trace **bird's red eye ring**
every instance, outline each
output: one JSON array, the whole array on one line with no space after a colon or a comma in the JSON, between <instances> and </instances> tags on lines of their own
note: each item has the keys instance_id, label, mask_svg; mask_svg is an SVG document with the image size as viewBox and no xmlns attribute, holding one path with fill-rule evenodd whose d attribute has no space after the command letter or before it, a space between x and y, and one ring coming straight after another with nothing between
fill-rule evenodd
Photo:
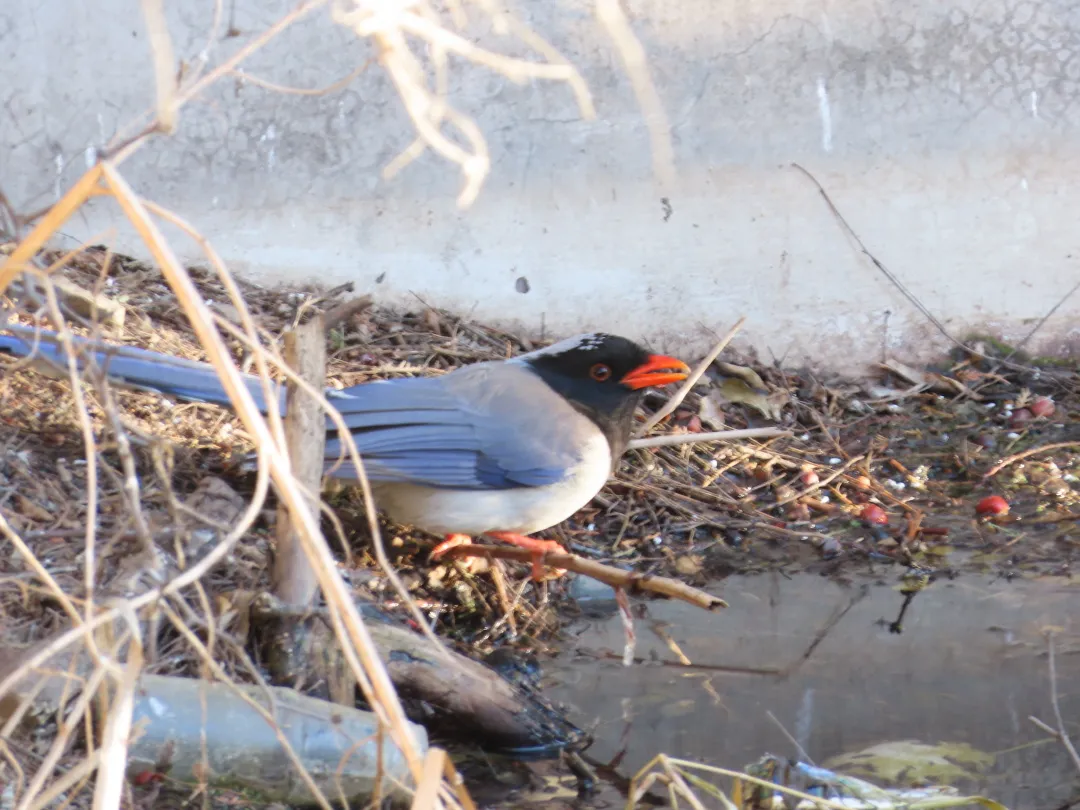
<instances>
[{"instance_id":1,"label":"bird's red eye ring","mask_svg":"<svg viewBox=\"0 0 1080 810\"><path fill-rule=\"evenodd\" d=\"M610 367L602 363L597 363L590 370L590 376L595 380L601 382L607 381L611 377L612 373Z\"/></svg>"}]
</instances>

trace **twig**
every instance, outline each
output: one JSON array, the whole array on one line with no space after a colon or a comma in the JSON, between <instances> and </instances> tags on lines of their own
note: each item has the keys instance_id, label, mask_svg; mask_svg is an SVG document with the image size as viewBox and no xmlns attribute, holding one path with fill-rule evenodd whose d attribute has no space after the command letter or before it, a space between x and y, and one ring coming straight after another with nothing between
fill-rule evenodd
<instances>
[{"instance_id":1,"label":"twig","mask_svg":"<svg viewBox=\"0 0 1080 810\"><path fill-rule=\"evenodd\" d=\"M723 351L738 332L746 321L746 316L742 316L736 323L714 347L712 351L697 365L676 393L669 399L667 403L648 419L637 433L638 436L643 436L663 419L675 410L719 355Z\"/></svg>"},{"instance_id":2,"label":"twig","mask_svg":"<svg viewBox=\"0 0 1080 810\"><path fill-rule=\"evenodd\" d=\"M1039 727L1059 740L1065 747L1075 767L1080 771L1080 757L1067 732L1060 707L1056 668L1056 655L1053 630L1046 633L1048 650L1048 664L1051 704L1057 728L1052 727L1033 716L1029 716L1029 720Z\"/></svg>"},{"instance_id":3,"label":"twig","mask_svg":"<svg viewBox=\"0 0 1080 810\"><path fill-rule=\"evenodd\" d=\"M305 0L289 11L263 32L254 37L235 53L208 73L189 84L175 91L172 99L174 106L178 109L209 86L232 71L242 62L299 20L325 4L328 0ZM101 160L111 160L116 164L121 163L143 144L146 136L158 131L159 123L156 119L137 133L129 136L123 133L131 131L130 126L118 133L100 155Z\"/></svg>"},{"instance_id":4,"label":"twig","mask_svg":"<svg viewBox=\"0 0 1080 810\"><path fill-rule=\"evenodd\" d=\"M799 757L804 761L811 765L815 765L813 760L802 746L780 721L771 710L767 710L766 715L778 728L791 744Z\"/></svg>"},{"instance_id":5,"label":"twig","mask_svg":"<svg viewBox=\"0 0 1080 810\"><path fill-rule=\"evenodd\" d=\"M178 114L178 106L176 102L176 63L172 42L165 19L163 0L142 0L141 4L147 27L153 60L156 91L156 127L158 131L169 134L175 131Z\"/></svg>"},{"instance_id":6,"label":"twig","mask_svg":"<svg viewBox=\"0 0 1080 810\"><path fill-rule=\"evenodd\" d=\"M99 164L113 194L157 261L163 274L177 296L245 428L255 440L259 458L265 459L280 498L288 507L326 599L340 622L335 622L335 630L343 630L351 643L342 645L344 653L373 710L389 728L392 739L402 753L415 780L420 780L422 765L417 743L384 665L380 661L359 612L343 580L313 512L306 508L305 495L290 471L288 461L245 385L220 335L213 327L213 317L190 277L185 271L143 204L113 165ZM357 468L370 521L374 521L375 510L359 456L346 431L346 444Z\"/></svg>"},{"instance_id":7,"label":"twig","mask_svg":"<svg viewBox=\"0 0 1080 810\"><path fill-rule=\"evenodd\" d=\"M625 640L622 661L623 667L630 667L634 661L634 652L636 645L636 635L631 608L627 592L624 588L620 587L615 589L616 602L623 627Z\"/></svg>"},{"instance_id":8,"label":"twig","mask_svg":"<svg viewBox=\"0 0 1080 810\"><path fill-rule=\"evenodd\" d=\"M671 578L641 574L616 568L574 555L545 552L542 556L542 562L554 568L570 571L598 580L616 589L623 588L629 592L647 591L683 601L706 610L713 610L728 606L725 600ZM482 556L526 562L531 562L537 553L527 549L471 544L448 549L445 553L447 558Z\"/></svg>"},{"instance_id":9,"label":"twig","mask_svg":"<svg viewBox=\"0 0 1080 810\"><path fill-rule=\"evenodd\" d=\"M304 509L317 509L324 467L325 420L320 403L309 396L293 382L286 384L285 436L293 475L313 496L314 503L305 504ZM294 527L297 518L286 505L279 504L277 516L277 541L272 579L274 594L288 605L309 606L317 595L318 585L316 576ZM318 315L284 335L284 359L307 384L317 390L325 387L326 361L326 339L323 319ZM275 642L292 634L283 632L275 634ZM294 640L290 638L283 643L290 646Z\"/></svg>"},{"instance_id":10,"label":"twig","mask_svg":"<svg viewBox=\"0 0 1080 810\"><path fill-rule=\"evenodd\" d=\"M41 220L17 246L0 266L0 294L4 293L17 274L25 270L31 263L33 258L53 235L89 198L101 192L102 168L100 164L90 169L65 193L61 199L51 206Z\"/></svg>"},{"instance_id":11,"label":"twig","mask_svg":"<svg viewBox=\"0 0 1080 810\"><path fill-rule=\"evenodd\" d=\"M1080 447L1080 442L1057 442L1029 449L1007 457L991 468L988 472L983 475L983 480L989 479L1008 466L1016 462L1037 454L1054 450L1070 448Z\"/></svg>"},{"instance_id":12,"label":"twig","mask_svg":"<svg viewBox=\"0 0 1080 810\"><path fill-rule=\"evenodd\" d=\"M79 695L70 708L66 707L65 722L59 724L56 736L33 778L24 791L15 810L27 810L32 807L45 806L41 801L33 802L42 789L79 728L79 721L86 713L107 673L106 667L97 667L88 678Z\"/></svg>"},{"instance_id":13,"label":"twig","mask_svg":"<svg viewBox=\"0 0 1080 810\"><path fill-rule=\"evenodd\" d=\"M775 502L772 506L773 508L781 506L801 498L815 491L825 487L833 481L843 475L848 469L856 464L866 456L861 455L856 457L851 458L827 477L814 484L809 485L803 490L792 494Z\"/></svg>"},{"instance_id":14,"label":"twig","mask_svg":"<svg viewBox=\"0 0 1080 810\"><path fill-rule=\"evenodd\" d=\"M848 235L856 244L861 252L901 293L920 313L924 315L948 341L970 354L975 354L973 349L952 335L941 321L923 304L921 300L904 285L897 276L884 265L867 247L858 234L842 214L822 185L812 173L797 163L792 163L791 167L805 175L816 188L837 221ZM1034 371L1031 367L1004 360L997 360L1003 365L1017 370Z\"/></svg>"},{"instance_id":15,"label":"twig","mask_svg":"<svg viewBox=\"0 0 1080 810\"><path fill-rule=\"evenodd\" d=\"M1054 305L1035 325L1028 333L1009 353L1005 359L1011 357L1023 348L1065 302L1075 294L1080 288L1080 282L1078 282L1061 298Z\"/></svg>"},{"instance_id":16,"label":"twig","mask_svg":"<svg viewBox=\"0 0 1080 810\"><path fill-rule=\"evenodd\" d=\"M777 428L751 428L746 429L697 433L673 434L634 439L629 442L628 449L636 449L675 446L713 441L729 441L754 438L773 438L791 436L792 432Z\"/></svg>"},{"instance_id":17,"label":"twig","mask_svg":"<svg viewBox=\"0 0 1080 810\"><path fill-rule=\"evenodd\" d=\"M357 313L369 308L373 302L373 297L370 295L363 295L342 303L324 313L322 317L326 329L328 330Z\"/></svg>"},{"instance_id":18,"label":"twig","mask_svg":"<svg viewBox=\"0 0 1080 810\"><path fill-rule=\"evenodd\" d=\"M676 176L674 152L671 138L669 121L649 71L645 51L627 19L619 0L596 0L596 15L606 29L617 49L629 76L649 132L654 172L664 191L670 193L673 188Z\"/></svg>"},{"instance_id":19,"label":"twig","mask_svg":"<svg viewBox=\"0 0 1080 810\"><path fill-rule=\"evenodd\" d=\"M345 454L358 472L358 480L367 513L373 551L381 568L424 634L435 644L441 648L440 643L387 556L367 478L353 438L339 411L327 402L323 391L307 385L305 381L295 375L289 367L268 354L259 344L252 342L249 336L229 322L221 324L262 362L269 361L274 363L287 381L294 383L303 389L308 396L317 400L328 418L334 423L340 439L345 445ZM208 245L204 243L213 264L219 269L220 276L233 298L234 303L242 304L240 293L218 257ZM251 317L241 305L241 311L246 319ZM269 379L264 371L260 376L265 380Z\"/></svg>"},{"instance_id":20,"label":"twig","mask_svg":"<svg viewBox=\"0 0 1080 810\"><path fill-rule=\"evenodd\" d=\"M143 667L143 648L138 619L132 610L126 610L125 615L131 637L126 661L119 673L114 673L116 690L104 728L93 801L93 810L112 810L121 806L121 799L125 781L131 728L138 678ZM119 644L113 654L119 652Z\"/></svg>"},{"instance_id":21,"label":"twig","mask_svg":"<svg viewBox=\"0 0 1080 810\"><path fill-rule=\"evenodd\" d=\"M131 445L117 406L115 397L104 373L102 371L96 381L102 406L112 430L123 473L122 491L127 501L128 510L132 518L135 534L141 547L146 563L154 568L153 573L155 577L160 576L162 567L159 553L154 543L151 530L142 507L142 498L135 460L131 449Z\"/></svg>"},{"instance_id":22,"label":"twig","mask_svg":"<svg viewBox=\"0 0 1080 810\"><path fill-rule=\"evenodd\" d=\"M249 84L278 93L286 95L319 96L327 95L344 88L376 62L375 58L369 58L344 77L323 88L300 88L281 85L248 73L239 68L234 69L233 73L241 83Z\"/></svg>"}]
</instances>

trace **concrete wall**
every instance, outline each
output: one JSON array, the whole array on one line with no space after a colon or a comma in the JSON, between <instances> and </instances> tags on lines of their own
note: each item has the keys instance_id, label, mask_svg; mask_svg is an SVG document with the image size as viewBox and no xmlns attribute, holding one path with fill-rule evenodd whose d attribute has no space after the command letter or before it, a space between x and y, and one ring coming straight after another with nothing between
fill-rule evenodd
<instances>
[{"instance_id":1,"label":"concrete wall","mask_svg":"<svg viewBox=\"0 0 1080 810\"><path fill-rule=\"evenodd\" d=\"M1064 0L769 0L629 0L624 5L652 60L654 76L673 127L678 179L666 207L652 178L647 133L621 64L586 0L519 0L515 8L580 67L596 98L599 118L582 122L567 87L543 82L522 86L456 62L452 91L461 108L475 115L489 140L494 171L477 204L462 214L453 206L460 180L453 167L428 155L388 182L379 171L413 136L387 77L375 66L338 93L318 97L285 95L228 81L184 111L178 135L145 148L125 168L135 188L191 218L238 271L261 280L353 281L387 299L414 303L411 293L480 318L559 333L599 327L649 339L659 348L704 347L741 313L750 317L744 338L766 354L851 370L878 359L886 346L909 358L937 350L944 341L844 234L809 180L789 165L796 161L816 176L872 251L958 336L987 327L1015 342L1080 280L1080 139L1080 6ZM137 0L7 0L0 14L0 185L23 208L48 202L85 168L86 154L153 102L149 50ZM372 53L320 11L249 62L249 71L282 84L315 88L332 83ZM178 55L191 60L204 50L212 2L167 3ZM241 36L215 43L211 59L230 53L292 5L288 0L237 0L234 24ZM1044 352L1080 345L1079 297L1067 300L1033 342ZM85 238L116 222L111 210L100 207L67 228L71 238Z\"/></svg>"}]
</instances>

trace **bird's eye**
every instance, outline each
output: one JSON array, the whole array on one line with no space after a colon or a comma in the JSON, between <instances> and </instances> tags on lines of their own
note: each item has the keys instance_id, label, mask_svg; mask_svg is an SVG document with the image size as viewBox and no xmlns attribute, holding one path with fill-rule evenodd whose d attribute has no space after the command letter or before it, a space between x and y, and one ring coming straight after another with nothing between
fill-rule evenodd
<instances>
[{"instance_id":1,"label":"bird's eye","mask_svg":"<svg viewBox=\"0 0 1080 810\"><path fill-rule=\"evenodd\" d=\"M612 373L610 367L601 363L593 365L590 371L590 375L594 380L602 382L606 381L610 378Z\"/></svg>"}]
</instances>

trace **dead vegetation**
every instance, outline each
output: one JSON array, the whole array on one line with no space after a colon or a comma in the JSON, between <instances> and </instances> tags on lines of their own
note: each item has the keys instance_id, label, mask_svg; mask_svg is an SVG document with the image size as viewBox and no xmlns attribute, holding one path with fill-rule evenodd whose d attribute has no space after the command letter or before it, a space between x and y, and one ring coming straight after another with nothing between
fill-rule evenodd
<instances>
[{"instance_id":1,"label":"dead vegetation","mask_svg":"<svg viewBox=\"0 0 1080 810\"><path fill-rule=\"evenodd\" d=\"M733 572L809 568L848 576L896 562L895 577L989 570L1005 575L1067 572L1076 526L1075 377L1070 369L1003 369L989 348L927 373L894 363L872 384L823 380L810 373L765 366L727 349L661 426L665 435L696 439L710 430L780 426L785 436L735 443L697 442L632 450L597 501L551 534L582 559L636 575L663 575L698 586ZM157 395L84 386L82 411L68 379L52 379L5 361L0 389L0 507L8 540L26 543L4 563L0 602L9 639L25 645L54 637L91 603L134 597L204 565L200 576L173 590L143 653L146 674L203 677L208 654L222 676L240 684L259 684L268 664L251 634L259 594L269 592L275 515L267 501L223 555L208 559L258 487L240 462L255 446L235 415L219 407L171 402ZM559 627L574 612L568 579L533 583L524 560L511 565L487 558L430 565L426 557L434 539L383 523L390 561L431 628L472 657L508 648L542 654L556 647ZM329 332L327 381L335 387L396 375L440 374L460 364L503 357L535 347L526 339L418 303L410 313L363 307ZM171 291L140 264L93 249L66 259L57 274L126 308L123 323L100 328L98 336L198 360L204 356ZM375 559L363 501L352 488L329 492L323 526L353 599L416 627L414 618ZM311 312L333 308L341 291L271 290L245 284L243 297L270 348ZM232 316L227 293L212 274L192 269L199 295L226 319ZM1005 496L1008 513L977 515L976 504L991 493ZM12 755L28 773L34 770L34 742ZM253 363L245 345L234 341L228 349L240 368ZM91 560L84 541L92 512L98 515ZM93 486L83 446L88 435L96 452ZM137 470L140 496L133 502L126 483ZM665 400L656 396L646 407L658 412ZM35 732L40 741L51 741L47 726ZM335 693L332 684L300 686Z\"/></svg>"},{"instance_id":2,"label":"dead vegetation","mask_svg":"<svg viewBox=\"0 0 1080 810\"><path fill-rule=\"evenodd\" d=\"M1060 368L1004 368L993 345L983 344L984 356L962 356L934 371L914 370L892 360L873 383L824 380L809 372L763 366L728 349L667 421L668 433L698 435L705 431L780 426L791 435L738 444L701 442L633 450L598 501L553 534L577 554L644 570L688 577L819 560L895 560L905 564L956 565L954 551L977 552L976 560L1006 571L1012 564L1058 566L1070 557L1078 471L1070 443L1077 440L1075 372ZM412 312L366 309L329 332L327 384L338 388L388 376L442 373L463 363L503 358L535 347L528 339L455 317L419 301ZM206 471L229 474L254 445L231 413L213 406L169 402L155 395L118 391L126 426L143 439L149 457L167 452L154 442L165 438L175 486L189 493ZM95 249L72 261L64 275L83 287L101 286L106 299L120 302L132 313L114 339L191 359L206 359L166 285L137 263L115 257L106 284L100 285L106 253ZM18 452L35 442L78 488L79 431L68 383L12 373L0 397L0 419L14 431L10 446ZM335 297L315 290L267 290L246 284L242 292L263 335L273 343L314 309L332 307ZM425 595L421 576L445 586L442 566L429 573L421 553L432 541L395 532L395 562L432 605L446 605L438 591ZM370 564L361 544L347 541L365 532L354 498L345 490L331 496L355 565ZM226 292L209 273L192 270L201 295L226 317L232 315ZM977 501L991 494L1005 495L1013 508L989 522L976 514ZM70 532L79 521L75 514L39 531ZM95 431L105 430L107 411L90 403ZM35 514L33 489L22 492L23 518ZM242 346L234 345L233 354L243 367L252 365ZM494 607L489 594L472 593L470 602ZM151 489L143 495L149 504L170 494ZM33 487L57 487L60 480L33 479ZM530 621L533 614L523 607L515 620ZM36 499L57 504L57 491Z\"/></svg>"}]
</instances>

